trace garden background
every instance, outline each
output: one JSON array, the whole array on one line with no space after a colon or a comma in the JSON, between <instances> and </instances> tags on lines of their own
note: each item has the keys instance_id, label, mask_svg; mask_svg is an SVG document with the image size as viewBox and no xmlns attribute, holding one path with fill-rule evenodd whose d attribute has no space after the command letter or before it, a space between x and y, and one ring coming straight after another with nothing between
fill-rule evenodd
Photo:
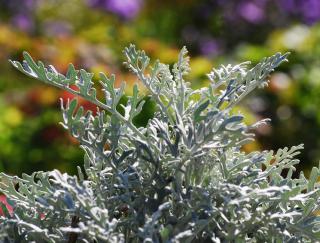
<instances>
[{"instance_id":1,"label":"garden background","mask_svg":"<svg viewBox=\"0 0 320 243\"><path fill-rule=\"evenodd\" d=\"M23 50L27 51L35 58L55 66L58 71L65 72L69 63L92 72L115 73L118 81L125 80L128 84L128 91L136 79L121 65L124 60L122 49L130 43L134 43L154 59L159 58L162 62L171 64L175 62L180 48L185 44L190 52L192 71L188 81L195 87L204 86L208 81L206 75L212 68L221 64L234 63L251 60L254 64L262 58L279 51L283 52L290 51L289 62L272 74L269 87L254 93L242 103L240 108L248 123L267 117L272 119L271 124L256 131L257 141L245 146L246 152L258 149L273 149L305 143L305 149L299 157L302 161L299 168L306 171L320 161L320 0L241 0L237 1L209 0L70 0L0 0L0 171L19 175L39 170L50 170L54 168L71 173L75 173L75 166L83 163L83 152L76 143L58 123L62 120L60 111L59 98L67 99L72 97L70 94L25 77L9 65L8 59L21 60ZM144 126L154 110L154 104L147 102L143 114L136 119L135 123ZM80 103L87 109L96 109L93 105L80 99Z\"/></svg>"}]
</instances>

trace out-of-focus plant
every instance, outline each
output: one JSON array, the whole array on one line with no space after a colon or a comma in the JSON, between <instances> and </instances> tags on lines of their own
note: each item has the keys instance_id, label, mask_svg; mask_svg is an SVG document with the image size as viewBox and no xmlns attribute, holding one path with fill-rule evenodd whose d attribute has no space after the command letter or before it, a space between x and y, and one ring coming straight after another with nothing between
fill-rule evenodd
<instances>
[{"instance_id":1,"label":"out-of-focus plant","mask_svg":"<svg viewBox=\"0 0 320 243\"><path fill-rule=\"evenodd\" d=\"M251 0L229 1L214 0L190 1L177 0L171 1L160 1L153 0L144 2L146 7L142 10L142 15L145 19L135 22L136 28L142 36L152 36L165 42L186 44L192 47L192 53L199 53L210 57L232 52L235 46L242 42L257 43L262 43L274 28L287 27L298 22L311 25L317 23L320 19L320 3L316 0L308 0L304 1L294 0ZM162 14L159 16L155 15L154 10Z\"/></svg>"},{"instance_id":2,"label":"out-of-focus plant","mask_svg":"<svg viewBox=\"0 0 320 243\"><path fill-rule=\"evenodd\" d=\"M303 147L302 145L271 151L244 153L239 149L253 139L252 129L264 124L266 120L250 125L243 124L243 116L234 113L233 108L256 88L267 86L269 73L286 59L287 55L278 53L263 60L253 68L248 69L248 62L233 66L229 65L214 69L208 75L210 82L208 87L194 90L183 80L190 70L186 47L181 50L178 61L171 67L157 61L150 66L150 58L131 44L124 52L126 56L126 66L135 74L148 90L150 97L158 106L155 115L144 128L136 126L132 120L141 112L144 102L136 85L126 104L121 105L122 113L118 105L124 93L125 82L116 88L114 75L107 76L100 72L100 82L104 96L100 99L92 83L93 74L81 69L77 71L71 63L66 74L58 73L52 65L45 67L42 62L36 62L25 52L23 63L12 61L14 66L27 75L80 96L97 105L101 110L94 115L89 111L85 113L83 107L78 108L76 99L61 103L63 118L62 124L80 144L85 153L84 170L78 167L78 176L63 175L57 170L49 172L35 172L30 175L24 174L21 178L0 174L0 190L13 202L13 210L10 214L6 207L2 205L4 216L0 216L0 237L6 242L27 241L62 242L90 241L107 242L245 242L317 242L320 238L320 226L318 213L320 202L320 185L317 181L320 176L320 168L313 167L309 180L301 173L299 179L293 179L292 175L299 160L294 158Z\"/></svg>"},{"instance_id":3,"label":"out-of-focus plant","mask_svg":"<svg viewBox=\"0 0 320 243\"><path fill-rule=\"evenodd\" d=\"M82 160L82 155L79 150L70 145L65 141L70 141L64 131L56 124L59 120L59 115L55 110L58 93L54 90L41 87L30 91L25 95L21 95L18 101L8 97L5 101L0 102L0 111L2 115L0 119L0 141L1 145L0 160L0 164L1 170L11 173L15 173L19 174L23 172L30 173L36 168L44 170L51 168L58 168L63 171L76 172L71 168ZM64 164L60 162L69 160L71 164Z\"/></svg>"}]
</instances>

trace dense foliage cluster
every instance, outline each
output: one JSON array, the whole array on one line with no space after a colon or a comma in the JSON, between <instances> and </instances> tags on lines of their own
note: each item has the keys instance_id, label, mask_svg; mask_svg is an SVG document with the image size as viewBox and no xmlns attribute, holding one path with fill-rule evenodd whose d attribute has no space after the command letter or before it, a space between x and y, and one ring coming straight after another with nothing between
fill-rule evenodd
<instances>
[{"instance_id":1,"label":"dense foliage cluster","mask_svg":"<svg viewBox=\"0 0 320 243\"><path fill-rule=\"evenodd\" d=\"M253 140L252 130L268 121L265 120L249 125L244 124L243 116L234 112L234 107L248 94L255 89L267 85L269 73L287 58L279 53L264 59L250 70L247 63L223 66L209 73L210 86L193 91L184 79L190 70L186 49L182 48L177 62L171 67L156 61L151 66L149 56L131 45L123 51L127 59L126 65L138 78L148 90L151 98L157 105L157 111L146 127L136 127L132 121L141 111L144 103L137 86L133 87L132 95L126 104L118 105L124 91L125 83L115 88L115 75L107 76L100 72L100 82L105 98L99 99L92 82L93 74L82 69L77 71L71 63L65 75L58 73L52 65L45 67L42 62L35 62L26 52L22 63L12 61L14 66L27 75L85 98L101 109L94 114L77 106L76 99L61 104L63 119L62 125L78 140L85 153L83 168L78 167L78 176L63 174L57 170L46 172L36 172L30 175L24 174L20 178L0 173L0 191L4 193L13 205L12 214L3 206L4 215L0 222L1 239L8 242L25 241L66 242L234 242L317 242L320 238L319 196L320 190L318 179L320 175L320 168L313 168L308 181L302 173L299 178L292 178L298 159L294 158L303 147L302 145L281 149L276 152L268 151L245 153L241 151L241 146Z\"/></svg>"}]
</instances>

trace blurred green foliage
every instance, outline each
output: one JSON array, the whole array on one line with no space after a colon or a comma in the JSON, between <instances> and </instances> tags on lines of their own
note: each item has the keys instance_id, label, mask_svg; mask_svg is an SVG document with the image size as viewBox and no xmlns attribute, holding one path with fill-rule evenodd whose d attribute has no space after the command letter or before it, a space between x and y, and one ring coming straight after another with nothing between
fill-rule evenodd
<instances>
[{"instance_id":1,"label":"blurred green foliage","mask_svg":"<svg viewBox=\"0 0 320 243\"><path fill-rule=\"evenodd\" d=\"M248 123L267 117L272 117L272 124L257 131L258 141L243 148L248 151L259 148L264 149L272 149L304 143L306 148L301 156L303 169L307 169L320 160L320 113L318 109L320 102L320 27L317 1L266 0L262 1L249 0L235 1L205 0L145 1L141 0L121 1L110 0L56 1L28 0L23 2L16 0L10 1L0 0L0 113L0 170L15 174L55 168L73 173L76 164L81 163L83 153L57 122L61 121L58 98L68 99L73 96L56 89L44 86L17 73L8 63L7 59L21 59L22 50L26 50L36 58L52 64L62 72L66 71L68 64L73 63L79 68L84 68L95 73L100 71L116 74L118 81L126 80L129 91L136 80L124 67L121 50L130 43L134 43L140 48L145 50L152 58L159 57L163 63L174 63L181 45L186 45L193 57L191 61L192 72L190 76L191 85L198 87L207 82L206 74L217 64L250 60L257 61L264 57L278 51L290 51L289 63L272 75L269 88L246 100L246 105L240 108L247 118ZM148 101L143 116L137 117L136 123L143 126L152 115L155 106ZM97 109L92 105L80 99L80 104L89 109Z\"/></svg>"}]
</instances>

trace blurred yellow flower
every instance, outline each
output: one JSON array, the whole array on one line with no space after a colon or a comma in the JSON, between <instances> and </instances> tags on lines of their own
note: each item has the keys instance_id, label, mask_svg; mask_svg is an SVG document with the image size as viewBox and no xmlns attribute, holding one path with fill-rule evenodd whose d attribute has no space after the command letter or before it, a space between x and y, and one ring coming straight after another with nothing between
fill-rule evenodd
<instances>
[{"instance_id":1,"label":"blurred yellow flower","mask_svg":"<svg viewBox=\"0 0 320 243\"><path fill-rule=\"evenodd\" d=\"M41 92L39 89L39 100L41 104L46 105L51 105L57 102L58 96L58 92L57 90L50 87L46 87L46 88L41 89Z\"/></svg>"},{"instance_id":2,"label":"blurred yellow flower","mask_svg":"<svg viewBox=\"0 0 320 243\"><path fill-rule=\"evenodd\" d=\"M191 59L190 65L191 69L190 78L192 79L201 77L209 73L210 73L211 70L213 66L212 62L207 59L203 57L195 57Z\"/></svg>"},{"instance_id":3,"label":"blurred yellow flower","mask_svg":"<svg viewBox=\"0 0 320 243\"><path fill-rule=\"evenodd\" d=\"M14 127L20 125L23 119L23 116L20 110L17 108L13 106L10 106L6 108L3 113L3 117L2 118L4 123L8 126Z\"/></svg>"}]
</instances>

